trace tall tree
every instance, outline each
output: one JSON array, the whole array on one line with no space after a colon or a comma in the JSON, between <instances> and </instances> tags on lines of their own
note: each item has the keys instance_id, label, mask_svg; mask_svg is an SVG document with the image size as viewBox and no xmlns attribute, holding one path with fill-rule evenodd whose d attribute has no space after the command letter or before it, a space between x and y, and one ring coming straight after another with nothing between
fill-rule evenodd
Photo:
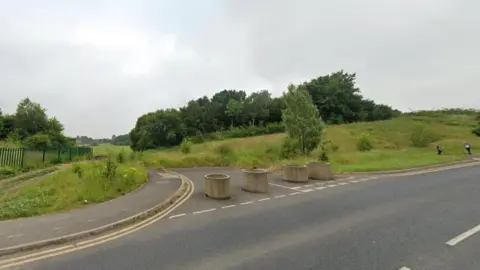
<instances>
[{"instance_id":1,"label":"tall tree","mask_svg":"<svg viewBox=\"0 0 480 270\"><path fill-rule=\"evenodd\" d=\"M238 124L239 116L241 115L243 108L243 104L241 101L233 100L235 99L230 99L227 105L227 112L226 110L227 115L231 117L231 127L233 127L237 122Z\"/></svg>"},{"instance_id":2,"label":"tall tree","mask_svg":"<svg viewBox=\"0 0 480 270\"><path fill-rule=\"evenodd\" d=\"M29 98L25 98L18 104L15 116L15 128L17 129L21 139L28 137L37 133L43 133L47 132L49 123L46 111L39 103L32 102Z\"/></svg>"},{"instance_id":3,"label":"tall tree","mask_svg":"<svg viewBox=\"0 0 480 270\"><path fill-rule=\"evenodd\" d=\"M283 110L282 118L287 132L288 138L297 142L299 149L302 154L308 154L316 148L320 142L324 125L317 109L313 103L310 95L304 86L299 86L297 87L292 84L288 85L288 91L283 95L286 103L286 109Z\"/></svg>"},{"instance_id":4,"label":"tall tree","mask_svg":"<svg viewBox=\"0 0 480 270\"><path fill-rule=\"evenodd\" d=\"M271 102L271 94L266 90L262 90L260 91L251 93L246 99L244 105L244 115L248 117L252 122L254 126L257 120L266 120L269 114L269 106Z\"/></svg>"}]
</instances>

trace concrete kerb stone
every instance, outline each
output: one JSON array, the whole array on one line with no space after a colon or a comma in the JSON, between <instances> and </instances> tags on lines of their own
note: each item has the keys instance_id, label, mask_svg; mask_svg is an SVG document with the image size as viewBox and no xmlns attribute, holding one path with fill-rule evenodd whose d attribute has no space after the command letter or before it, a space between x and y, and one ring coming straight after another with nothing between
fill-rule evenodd
<instances>
[{"instance_id":1,"label":"concrete kerb stone","mask_svg":"<svg viewBox=\"0 0 480 270\"><path fill-rule=\"evenodd\" d=\"M52 246L59 245L108 232L111 231L120 229L147 219L165 210L186 196L192 188L192 185L188 178L174 172L169 172L176 175L182 180L180 188L167 199L161 203L147 210L127 218L96 228L76 233L58 237L39 241L0 249L0 257L47 247L48 246Z\"/></svg>"}]
</instances>

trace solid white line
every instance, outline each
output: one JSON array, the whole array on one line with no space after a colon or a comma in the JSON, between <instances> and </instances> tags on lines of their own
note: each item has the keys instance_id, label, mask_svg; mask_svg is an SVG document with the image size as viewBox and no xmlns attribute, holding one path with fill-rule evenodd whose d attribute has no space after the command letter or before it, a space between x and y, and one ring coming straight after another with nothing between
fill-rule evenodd
<instances>
[{"instance_id":1,"label":"solid white line","mask_svg":"<svg viewBox=\"0 0 480 270\"><path fill-rule=\"evenodd\" d=\"M213 208L204 210L193 212L193 214L199 214L209 212L217 210L215 209L217 208Z\"/></svg>"},{"instance_id":2,"label":"solid white line","mask_svg":"<svg viewBox=\"0 0 480 270\"><path fill-rule=\"evenodd\" d=\"M308 189L301 191L305 193L315 191L312 189Z\"/></svg>"},{"instance_id":3,"label":"solid white line","mask_svg":"<svg viewBox=\"0 0 480 270\"><path fill-rule=\"evenodd\" d=\"M446 242L447 245L453 246L466 239L467 238L480 231L480 224L473 228L457 236Z\"/></svg>"},{"instance_id":4,"label":"solid white line","mask_svg":"<svg viewBox=\"0 0 480 270\"><path fill-rule=\"evenodd\" d=\"M277 196L273 197L275 198L282 198L286 196L284 195L279 195Z\"/></svg>"},{"instance_id":5,"label":"solid white line","mask_svg":"<svg viewBox=\"0 0 480 270\"><path fill-rule=\"evenodd\" d=\"M296 192L288 194L291 195L291 196L300 194L300 192Z\"/></svg>"},{"instance_id":6,"label":"solid white line","mask_svg":"<svg viewBox=\"0 0 480 270\"><path fill-rule=\"evenodd\" d=\"M236 207L236 205L226 205L228 206L223 206L222 209L224 209Z\"/></svg>"},{"instance_id":7,"label":"solid white line","mask_svg":"<svg viewBox=\"0 0 480 270\"><path fill-rule=\"evenodd\" d=\"M328 185L328 187L336 187L338 185Z\"/></svg>"},{"instance_id":8,"label":"solid white line","mask_svg":"<svg viewBox=\"0 0 480 270\"><path fill-rule=\"evenodd\" d=\"M270 183L268 184L271 185L284 188L287 189L293 190L297 190L298 188L302 188L300 187L294 187L294 188L281 185Z\"/></svg>"},{"instance_id":9,"label":"solid white line","mask_svg":"<svg viewBox=\"0 0 480 270\"><path fill-rule=\"evenodd\" d=\"M264 198L262 199L257 200L260 202L269 200L272 198Z\"/></svg>"},{"instance_id":10,"label":"solid white line","mask_svg":"<svg viewBox=\"0 0 480 270\"><path fill-rule=\"evenodd\" d=\"M187 214L185 213L180 213L182 214L173 215L168 218L171 219L172 219L184 216Z\"/></svg>"},{"instance_id":11,"label":"solid white line","mask_svg":"<svg viewBox=\"0 0 480 270\"><path fill-rule=\"evenodd\" d=\"M326 187L318 187L314 189L319 190L320 190L328 188Z\"/></svg>"},{"instance_id":12,"label":"solid white line","mask_svg":"<svg viewBox=\"0 0 480 270\"><path fill-rule=\"evenodd\" d=\"M241 205L246 205L254 203L253 201L249 201L245 202L239 204Z\"/></svg>"}]
</instances>

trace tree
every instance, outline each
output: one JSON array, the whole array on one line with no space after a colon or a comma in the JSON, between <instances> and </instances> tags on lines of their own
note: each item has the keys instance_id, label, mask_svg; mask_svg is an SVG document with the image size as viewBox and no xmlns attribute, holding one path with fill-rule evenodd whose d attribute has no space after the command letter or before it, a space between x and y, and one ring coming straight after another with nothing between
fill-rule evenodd
<instances>
[{"instance_id":1,"label":"tree","mask_svg":"<svg viewBox=\"0 0 480 270\"><path fill-rule=\"evenodd\" d=\"M231 118L231 126L232 128L237 120L238 122L238 119L243 109L243 103L239 101L232 99L230 99L227 105L227 109L226 114L230 116Z\"/></svg>"},{"instance_id":2,"label":"tree","mask_svg":"<svg viewBox=\"0 0 480 270\"><path fill-rule=\"evenodd\" d=\"M289 84L287 93L284 94L284 98L286 103L286 108L282 112L282 118L287 132L288 138L298 143L299 151L304 155L308 154L316 148L320 142L324 125L317 109L313 103L311 97L304 86L296 86Z\"/></svg>"},{"instance_id":3,"label":"tree","mask_svg":"<svg viewBox=\"0 0 480 270\"><path fill-rule=\"evenodd\" d=\"M15 116L15 128L18 132L21 139L34 135L37 133L45 133L48 131L48 127L49 121L47 116L46 111L39 103L32 102L29 98L25 98L18 104Z\"/></svg>"},{"instance_id":4,"label":"tree","mask_svg":"<svg viewBox=\"0 0 480 270\"><path fill-rule=\"evenodd\" d=\"M251 122L254 126L257 120L267 120L269 113L269 106L271 102L271 94L266 90L261 90L263 91L255 92L251 93L246 99L244 105L244 115L248 117Z\"/></svg>"}]
</instances>

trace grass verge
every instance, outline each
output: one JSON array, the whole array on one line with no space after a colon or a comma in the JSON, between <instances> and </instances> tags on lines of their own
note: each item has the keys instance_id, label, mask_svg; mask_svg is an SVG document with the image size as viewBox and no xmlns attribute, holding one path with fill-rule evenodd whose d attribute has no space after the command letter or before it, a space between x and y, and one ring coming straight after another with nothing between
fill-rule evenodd
<instances>
[{"instance_id":1,"label":"grass verge","mask_svg":"<svg viewBox=\"0 0 480 270\"><path fill-rule=\"evenodd\" d=\"M98 203L112 199L134 190L145 183L149 177L144 168L140 163L132 161L124 164L118 164L107 162L94 162L82 164L75 164L54 174L46 176L40 181L34 181L28 182L16 189L5 191L0 194L0 220L32 216L68 210L81 207L93 203Z\"/></svg>"}]
</instances>

